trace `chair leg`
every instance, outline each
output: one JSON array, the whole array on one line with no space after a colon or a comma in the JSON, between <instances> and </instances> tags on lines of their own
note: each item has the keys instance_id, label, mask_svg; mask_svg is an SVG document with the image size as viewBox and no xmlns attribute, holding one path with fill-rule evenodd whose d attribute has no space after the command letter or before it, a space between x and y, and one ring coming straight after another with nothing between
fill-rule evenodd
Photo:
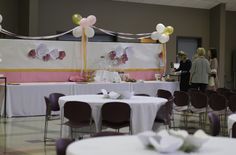
<instances>
[{"instance_id":1,"label":"chair leg","mask_svg":"<svg viewBox=\"0 0 236 155\"><path fill-rule=\"evenodd\" d=\"M70 134L72 140L73 138L73 129L74 128L70 127Z\"/></svg>"},{"instance_id":2,"label":"chair leg","mask_svg":"<svg viewBox=\"0 0 236 155\"><path fill-rule=\"evenodd\" d=\"M44 141L45 143L47 139L48 125L48 120L49 119L45 118L45 122L44 131Z\"/></svg>"}]
</instances>

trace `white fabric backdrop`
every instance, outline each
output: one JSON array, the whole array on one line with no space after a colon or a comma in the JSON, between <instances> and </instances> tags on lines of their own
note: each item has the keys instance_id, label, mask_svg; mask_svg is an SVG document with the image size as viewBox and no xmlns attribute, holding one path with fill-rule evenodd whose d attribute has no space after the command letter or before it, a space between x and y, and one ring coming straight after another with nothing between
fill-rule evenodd
<instances>
[{"instance_id":1,"label":"white fabric backdrop","mask_svg":"<svg viewBox=\"0 0 236 155\"><path fill-rule=\"evenodd\" d=\"M80 69L82 64L81 60L81 51L80 42L70 41L54 41L32 40L28 40L6 39L0 39L0 53L1 53L0 57L2 60L1 64L0 69L58 69ZM87 68L93 69L97 67L97 65L100 61L100 57L105 55L111 51L119 48L123 48L129 47L129 50L127 50L128 60L126 64L120 66L119 68L155 68L159 68L160 60L157 55L162 51L162 44L152 44L130 43L106 42L89 42L87 45ZM49 51L56 49L65 51L66 55L63 60L50 60L46 62L42 60L37 58L33 59L27 56L28 52L32 49L36 49L40 44L45 44Z\"/></svg>"}]
</instances>

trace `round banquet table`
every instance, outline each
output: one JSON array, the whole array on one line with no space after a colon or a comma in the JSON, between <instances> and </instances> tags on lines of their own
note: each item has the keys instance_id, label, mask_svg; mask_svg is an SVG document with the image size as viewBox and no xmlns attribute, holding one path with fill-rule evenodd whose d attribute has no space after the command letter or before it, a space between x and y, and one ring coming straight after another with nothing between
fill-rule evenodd
<instances>
[{"instance_id":1,"label":"round banquet table","mask_svg":"<svg viewBox=\"0 0 236 155\"><path fill-rule=\"evenodd\" d=\"M72 95L70 96L64 96L59 98L59 103L61 111L62 119L63 119L64 107L63 109L64 105L67 101L81 101L86 102L91 106L92 112L92 116L94 120L96 127L97 131L99 131L101 123L100 117L100 113L102 105L107 102L124 102L130 105L131 109L131 113L132 133L134 134L145 131L150 130L151 130L156 116L157 112L161 106L167 102L167 100L163 98L155 97L137 96L133 96L129 99L112 99L104 98L103 95ZM63 124L63 120L62 121Z\"/></svg>"},{"instance_id":2,"label":"round banquet table","mask_svg":"<svg viewBox=\"0 0 236 155\"><path fill-rule=\"evenodd\" d=\"M111 137L107 137L91 138L74 142L68 146L66 153L66 155L157 155L162 154L157 151L153 149L150 148L146 148L141 142L137 136L109 136ZM196 152L189 153L185 153L180 151L177 151L173 153L168 153L171 155L190 155L188 154L195 155L235 155L235 153L236 139L219 137L210 137L208 141Z\"/></svg>"}]
</instances>

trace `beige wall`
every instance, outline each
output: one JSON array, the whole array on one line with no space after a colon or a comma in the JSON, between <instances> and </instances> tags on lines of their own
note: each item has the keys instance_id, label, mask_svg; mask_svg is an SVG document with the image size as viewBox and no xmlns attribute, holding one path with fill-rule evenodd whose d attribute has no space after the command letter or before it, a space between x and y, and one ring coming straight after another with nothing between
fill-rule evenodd
<instances>
[{"instance_id":1,"label":"beige wall","mask_svg":"<svg viewBox=\"0 0 236 155\"><path fill-rule=\"evenodd\" d=\"M0 13L3 17L3 22L1 24L3 28L17 33L18 31L18 14L19 10L18 5L18 0L0 0Z\"/></svg>"},{"instance_id":2,"label":"beige wall","mask_svg":"<svg viewBox=\"0 0 236 155\"><path fill-rule=\"evenodd\" d=\"M233 79L232 62L233 58L232 57L232 51L236 52L236 22L235 18L236 16L236 12L228 11L227 10L226 17L226 43L225 60L225 68L226 78L225 76L226 87L233 87ZM236 61L235 59L234 61Z\"/></svg>"},{"instance_id":3,"label":"beige wall","mask_svg":"<svg viewBox=\"0 0 236 155\"><path fill-rule=\"evenodd\" d=\"M225 39L225 29L226 17L225 4L220 4L210 9L210 47L215 48L217 49L218 53L218 71L219 83L219 87L224 87L225 83L225 75L226 77L225 70Z\"/></svg>"}]
</instances>

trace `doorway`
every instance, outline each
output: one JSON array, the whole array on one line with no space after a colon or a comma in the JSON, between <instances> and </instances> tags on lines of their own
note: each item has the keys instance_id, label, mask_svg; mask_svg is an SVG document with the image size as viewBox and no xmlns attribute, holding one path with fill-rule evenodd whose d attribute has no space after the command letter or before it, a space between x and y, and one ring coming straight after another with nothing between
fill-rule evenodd
<instances>
[{"instance_id":1,"label":"doorway","mask_svg":"<svg viewBox=\"0 0 236 155\"><path fill-rule=\"evenodd\" d=\"M190 60L192 60L193 57L197 49L197 48L202 46L202 39L198 37L187 37L177 36L177 41L176 54L180 51L184 51L187 55ZM177 58L176 61L177 63Z\"/></svg>"}]
</instances>

